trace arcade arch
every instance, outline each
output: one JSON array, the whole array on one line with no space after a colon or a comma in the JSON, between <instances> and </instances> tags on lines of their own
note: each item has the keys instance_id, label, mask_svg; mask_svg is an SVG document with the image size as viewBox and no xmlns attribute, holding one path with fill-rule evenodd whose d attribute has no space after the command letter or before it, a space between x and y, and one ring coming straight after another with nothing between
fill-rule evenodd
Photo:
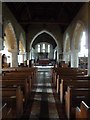
<instances>
[{"instance_id":1,"label":"arcade arch","mask_svg":"<svg viewBox=\"0 0 90 120\"><path fill-rule=\"evenodd\" d=\"M4 63L6 68L7 66L8 68L8 64L12 67L17 66L17 41L15 33L13 26L11 22L10 22L5 26L4 31L4 37L3 42L4 50L2 50L2 54L6 54L5 55L7 59L6 63Z\"/></svg>"},{"instance_id":2,"label":"arcade arch","mask_svg":"<svg viewBox=\"0 0 90 120\"><path fill-rule=\"evenodd\" d=\"M22 33L20 34L19 43L19 50L18 59L18 63L19 65L24 63L25 60L26 62L26 57L25 44L24 39Z\"/></svg>"},{"instance_id":3,"label":"arcade arch","mask_svg":"<svg viewBox=\"0 0 90 120\"><path fill-rule=\"evenodd\" d=\"M63 54L64 58L63 58L65 62L66 63L70 62L70 39L69 34L66 34L64 45L64 50Z\"/></svg>"},{"instance_id":4,"label":"arcade arch","mask_svg":"<svg viewBox=\"0 0 90 120\"><path fill-rule=\"evenodd\" d=\"M87 61L87 58L85 58L89 56L87 56L88 54L87 55L88 51L87 47L88 49L87 45L88 47L87 42L86 36L85 33L86 35L86 30L84 24L80 21L79 20L76 24L73 35L72 44L73 48L72 46L73 50L72 48L72 54L71 52L72 56L72 67L81 67L80 62L82 58L83 62ZM84 49L85 52L83 52Z\"/></svg>"}]
</instances>

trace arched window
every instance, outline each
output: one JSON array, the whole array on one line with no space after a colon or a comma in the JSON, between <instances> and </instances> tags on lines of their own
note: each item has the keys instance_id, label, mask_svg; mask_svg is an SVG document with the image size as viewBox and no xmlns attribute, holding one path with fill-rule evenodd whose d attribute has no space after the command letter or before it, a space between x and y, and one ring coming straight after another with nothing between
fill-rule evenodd
<instances>
[{"instance_id":1,"label":"arched window","mask_svg":"<svg viewBox=\"0 0 90 120\"><path fill-rule=\"evenodd\" d=\"M51 49L50 51L51 47L51 45L50 44L45 42L45 43L42 42L36 45L37 49L36 47L38 53L42 52L43 53L48 52L46 53L50 53Z\"/></svg>"},{"instance_id":2,"label":"arched window","mask_svg":"<svg viewBox=\"0 0 90 120\"><path fill-rule=\"evenodd\" d=\"M40 44L38 44L38 52L40 52Z\"/></svg>"},{"instance_id":3,"label":"arched window","mask_svg":"<svg viewBox=\"0 0 90 120\"><path fill-rule=\"evenodd\" d=\"M45 52L45 43L43 43L42 46L42 52Z\"/></svg>"},{"instance_id":4,"label":"arched window","mask_svg":"<svg viewBox=\"0 0 90 120\"><path fill-rule=\"evenodd\" d=\"M80 50L78 55L80 56L78 57L88 57L88 50L86 46L87 46L86 43L86 35L85 31L83 31L80 42Z\"/></svg>"},{"instance_id":5,"label":"arched window","mask_svg":"<svg viewBox=\"0 0 90 120\"><path fill-rule=\"evenodd\" d=\"M48 44L48 53L50 53L50 44Z\"/></svg>"}]
</instances>

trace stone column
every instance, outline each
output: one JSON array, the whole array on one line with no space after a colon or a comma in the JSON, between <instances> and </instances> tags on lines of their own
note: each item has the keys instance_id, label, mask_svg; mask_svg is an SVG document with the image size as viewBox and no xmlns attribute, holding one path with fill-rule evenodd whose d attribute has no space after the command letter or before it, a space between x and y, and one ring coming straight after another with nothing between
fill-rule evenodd
<instances>
[{"instance_id":1,"label":"stone column","mask_svg":"<svg viewBox=\"0 0 90 120\"><path fill-rule=\"evenodd\" d=\"M68 54L65 52L63 52L63 62L64 60L66 64L68 61Z\"/></svg>"},{"instance_id":2,"label":"stone column","mask_svg":"<svg viewBox=\"0 0 90 120\"><path fill-rule=\"evenodd\" d=\"M78 50L73 50L71 53L71 67L77 68L78 66L78 61L79 63L78 56Z\"/></svg>"},{"instance_id":3,"label":"stone column","mask_svg":"<svg viewBox=\"0 0 90 120\"><path fill-rule=\"evenodd\" d=\"M25 51L24 56L24 61L28 60L27 59L27 53Z\"/></svg>"},{"instance_id":4,"label":"stone column","mask_svg":"<svg viewBox=\"0 0 90 120\"><path fill-rule=\"evenodd\" d=\"M11 67L18 67L18 56L17 51L11 51Z\"/></svg>"},{"instance_id":5,"label":"stone column","mask_svg":"<svg viewBox=\"0 0 90 120\"><path fill-rule=\"evenodd\" d=\"M62 55L60 48L59 44L58 46L57 44L57 62L59 63L60 62L60 58L59 57L61 53Z\"/></svg>"},{"instance_id":6,"label":"stone column","mask_svg":"<svg viewBox=\"0 0 90 120\"><path fill-rule=\"evenodd\" d=\"M32 57L32 50L31 48L29 53L28 51L28 59L30 59L31 61Z\"/></svg>"},{"instance_id":7,"label":"stone column","mask_svg":"<svg viewBox=\"0 0 90 120\"><path fill-rule=\"evenodd\" d=\"M70 51L68 52L63 52L63 62L64 60L66 64L67 63L70 61L71 52Z\"/></svg>"}]
</instances>

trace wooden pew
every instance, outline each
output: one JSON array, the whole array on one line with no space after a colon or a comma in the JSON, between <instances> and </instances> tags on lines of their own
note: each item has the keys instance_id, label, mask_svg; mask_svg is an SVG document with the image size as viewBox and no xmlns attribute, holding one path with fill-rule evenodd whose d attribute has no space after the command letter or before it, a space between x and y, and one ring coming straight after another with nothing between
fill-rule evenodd
<instances>
[{"instance_id":1,"label":"wooden pew","mask_svg":"<svg viewBox=\"0 0 90 120\"><path fill-rule=\"evenodd\" d=\"M1 84L2 82L2 86L5 87L9 87L10 90L12 86L13 87L17 87L19 84L22 88L23 84L24 86L26 82L25 82L27 77L28 78L30 78L27 80L30 80L29 82L30 88L31 91L31 88L33 81L31 83L31 77L33 79L35 79L36 75L36 68L35 68L32 70L31 71L27 69L27 68L22 70L22 68L19 69L15 70L17 69L13 69L12 71L12 69L4 71L4 75L6 76L3 76L0 82ZM8 118L12 117L11 112L12 114L12 107L10 107L9 112L7 109L7 112L11 113L10 114L10 116L5 115L8 117L6 118ZM10 100L12 99L8 99L8 97L3 97L4 100L2 101L6 101L8 104L9 102L7 101L12 101L14 99ZM20 106L20 103L18 104L17 102L18 106L15 107L18 107ZM18 112L20 116L20 114L18 111L16 116L18 116ZM16 109L17 112L19 109ZM4 111L3 112L4 114Z\"/></svg>"},{"instance_id":2,"label":"wooden pew","mask_svg":"<svg viewBox=\"0 0 90 120\"><path fill-rule=\"evenodd\" d=\"M12 68L3 68L2 70L3 74L14 72L30 72L33 76L34 80L36 78L37 68L35 67L27 68L29 67L14 67Z\"/></svg>"},{"instance_id":3,"label":"wooden pew","mask_svg":"<svg viewBox=\"0 0 90 120\"><path fill-rule=\"evenodd\" d=\"M4 117L8 118L7 117L13 118L17 118L21 117L21 116L23 113L23 92L22 92L20 87L16 88L18 87L14 88L8 88L6 87L1 89L0 87L0 90L2 90L2 99L3 103L6 103L7 104L7 108L10 110L8 111L6 111L6 115L5 117L3 112L2 114L3 115L2 118ZM10 115L8 117L7 113L9 112Z\"/></svg>"},{"instance_id":4,"label":"wooden pew","mask_svg":"<svg viewBox=\"0 0 90 120\"><path fill-rule=\"evenodd\" d=\"M8 107L7 103L3 103L2 101L2 107L0 109L0 119L4 119L3 120L7 118L10 118L12 114L11 111L12 113L12 109L9 107Z\"/></svg>"},{"instance_id":5,"label":"wooden pew","mask_svg":"<svg viewBox=\"0 0 90 120\"><path fill-rule=\"evenodd\" d=\"M13 77L14 76L17 80L18 78L22 79L26 79L27 77L29 83L29 78L31 81L32 75L31 73L23 72L15 72L17 71L14 72L6 73L3 75L8 77L9 76ZM3 77L2 76L2 78L3 78Z\"/></svg>"},{"instance_id":6,"label":"wooden pew","mask_svg":"<svg viewBox=\"0 0 90 120\"><path fill-rule=\"evenodd\" d=\"M79 88L82 87L87 88L85 87L90 87L90 80L88 79L87 81L87 78L83 77L75 77L77 78L69 79L70 78L66 79L62 79L60 85L60 102L63 103L64 103L64 98L65 92L67 89L67 88L69 85L79 87Z\"/></svg>"},{"instance_id":7,"label":"wooden pew","mask_svg":"<svg viewBox=\"0 0 90 120\"><path fill-rule=\"evenodd\" d=\"M85 119L85 120L89 120L90 118L90 106L87 106L89 105L85 103L87 102L82 101L80 104L80 107L77 106L76 108L76 112L75 116L76 120ZM90 105L90 101L89 104Z\"/></svg>"},{"instance_id":8,"label":"wooden pew","mask_svg":"<svg viewBox=\"0 0 90 120\"><path fill-rule=\"evenodd\" d=\"M74 80L90 80L90 77L86 75L79 75L78 77L78 74L72 74L74 75L67 74L69 75L63 75L59 76L58 74L56 81L56 88L58 95L60 91L60 85L62 81L63 80L61 79L66 80L68 81L73 79Z\"/></svg>"},{"instance_id":9,"label":"wooden pew","mask_svg":"<svg viewBox=\"0 0 90 120\"><path fill-rule=\"evenodd\" d=\"M56 74L61 76L64 75L64 76L71 75L76 75L74 74L79 75L86 75L86 72L83 71L79 69L73 68L57 68L59 69L55 69L55 72L58 73Z\"/></svg>"},{"instance_id":10,"label":"wooden pew","mask_svg":"<svg viewBox=\"0 0 90 120\"><path fill-rule=\"evenodd\" d=\"M29 84L27 79L24 75L24 77L19 75L20 76L16 75L18 76L12 75L14 76L8 75L2 77L2 81L1 80L0 82L2 82L2 85L4 87L14 87L21 86L22 92L23 90L24 98L23 99L26 105L28 97L29 93L30 89L29 91L30 87L29 89ZM23 77L23 78L22 79L22 77Z\"/></svg>"},{"instance_id":11,"label":"wooden pew","mask_svg":"<svg viewBox=\"0 0 90 120\"><path fill-rule=\"evenodd\" d=\"M32 75L33 80L37 79L36 78L37 68L36 67L26 68L28 67L21 69L23 68L17 68L16 71L19 72L30 72Z\"/></svg>"},{"instance_id":12,"label":"wooden pew","mask_svg":"<svg viewBox=\"0 0 90 120\"><path fill-rule=\"evenodd\" d=\"M35 81L34 80L33 74L31 72L27 72L21 71L23 72L18 71L20 72L16 72L6 73L5 76L9 76L8 75L12 77L15 76L20 77L18 76L22 77L21 76L24 78L28 78L28 80L29 84L32 88ZM30 87L30 89L31 89L31 88Z\"/></svg>"},{"instance_id":13,"label":"wooden pew","mask_svg":"<svg viewBox=\"0 0 90 120\"><path fill-rule=\"evenodd\" d=\"M76 69L72 68L74 69L70 68L54 68L53 71L52 76L53 74L53 82L57 90L58 93L59 91L59 85L61 81L62 78L65 77L71 76L74 77L78 76L82 76L86 75L86 72L82 72L82 70Z\"/></svg>"},{"instance_id":14,"label":"wooden pew","mask_svg":"<svg viewBox=\"0 0 90 120\"><path fill-rule=\"evenodd\" d=\"M90 88L77 88L68 86L67 92L65 94L65 108L66 114L68 119L71 119L75 117L75 110L76 106L78 106L80 104L82 100L84 101L88 101L90 93Z\"/></svg>"}]
</instances>

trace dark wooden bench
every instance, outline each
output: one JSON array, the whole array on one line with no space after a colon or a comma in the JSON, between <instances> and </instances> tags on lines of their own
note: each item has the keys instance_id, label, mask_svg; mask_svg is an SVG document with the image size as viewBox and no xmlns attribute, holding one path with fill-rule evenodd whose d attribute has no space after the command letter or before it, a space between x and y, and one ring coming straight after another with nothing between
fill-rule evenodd
<instances>
[{"instance_id":1,"label":"dark wooden bench","mask_svg":"<svg viewBox=\"0 0 90 120\"><path fill-rule=\"evenodd\" d=\"M24 100L26 104L30 91L30 85L29 84L31 83L28 83L28 79L24 76L18 75L7 75L2 77L2 82L1 80L2 84L2 87L14 87L21 86L21 90L22 89L24 96Z\"/></svg>"},{"instance_id":2,"label":"dark wooden bench","mask_svg":"<svg viewBox=\"0 0 90 120\"><path fill-rule=\"evenodd\" d=\"M80 78L79 76L79 78L77 77L73 79L62 79L60 85L60 102L63 103L64 103L64 98L65 92L67 89L67 88L69 85L74 86L81 88L82 87L87 88L88 87L89 89L90 85L90 81L88 78L88 81L86 77L86 79L83 77ZM83 78L83 79L82 80L82 78Z\"/></svg>"},{"instance_id":3,"label":"dark wooden bench","mask_svg":"<svg viewBox=\"0 0 90 120\"><path fill-rule=\"evenodd\" d=\"M7 108L9 109L6 109L10 111L6 111L6 117L14 118L18 118L21 117L22 113L23 115L23 93L20 88L21 87L12 88L14 87L10 88L12 87L9 88L5 87L4 88L0 88L0 91L2 91L2 99L3 103L6 103L7 104ZM3 115L2 118L5 117L4 114L4 113L1 114ZM7 114L8 113L11 115L7 116Z\"/></svg>"},{"instance_id":4,"label":"dark wooden bench","mask_svg":"<svg viewBox=\"0 0 90 120\"><path fill-rule=\"evenodd\" d=\"M76 112L75 116L76 120L85 119L85 120L89 120L90 118L90 105L89 107L90 103L90 101L88 106L87 102L82 101L80 104L80 107L77 106L76 108Z\"/></svg>"},{"instance_id":5,"label":"dark wooden bench","mask_svg":"<svg viewBox=\"0 0 90 120\"><path fill-rule=\"evenodd\" d=\"M14 72L28 72L32 73L34 80L36 78L37 68L35 67L27 68L29 67L14 67L12 68L6 68L2 69L3 74Z\"/></svg>"},{"instance_id":6,"label":"dark wooden bench","mask_svg":"<svg viewBox=\"0 0 90 120\"><path fill-rule=\"evenodd\" d=\"M89 99L90 92L90 88L80 88L72 87L68 86L67 92L65 94L65 108L66 114L68 119L71 119L75 117L75 110L76 106L78 106L81 102L82 101L88 101Z\"/></svg>"},{"instance_id":7,"label":"dark wooden bench","mask_svg":"<svg viewBox=\"0 0 90 120\"><path fill-rule=\"evenodd\" d=\"M33 74L31 72L27 72L21 71L23 72L18 71L20 72L16 72L6 73L5 76L9 76L8 75L12 77L14 76L19 77L20 76L21 77L22 76L24 78L28 78L29 81L28 81L31 87L33 87L33 85L35 81Z\"/></svg>"},{"instance_id":8,"label":"dark wooden bench","mask_svg":"<svg viewBox=\"0 0 90 120\"><path fill-rule=\"evenodd\" d=\"M58 93L59 91L58 92L59 88L59 85L61 81L61 80L63 77L67 77L68 79L68 76L74 77L78 76L82 76L86 75L86 70L85 73L83 69L83 71L79 69L76 69L72 68L74 69L70 68L56 68L52 70L54 72L52 73L53 79L52 77L53 81L53 82L57 90Z\"/></svg>"},{"instance_id":9,"label":"dark wooden bench","mask_svg":"<svg viewBox=\"0 0 90 120\"><path fill-rule=\"evenodd\" d=\"M0 119L4 119L3 120L7 118L11 118L12 112L12 110L9 106L8 108L8 104L3 102L2 101L2 106L0 108Z\"/></svg>"},{"instance_id":10,"label":"dark wooden bench","mask_svg":"<svg viewBox=\"0 0 90 120\"><path fill-rule=\"evenodd\" d=\"M62 79L65 80L69 81L70 80L90 80L90 77L86 75L82 75L74 74L70 74L66 75L63 75L59 76L58 74L56 81L56 88L58 95L60 91L60 86Z\"/></svg>"}]
</instances>

